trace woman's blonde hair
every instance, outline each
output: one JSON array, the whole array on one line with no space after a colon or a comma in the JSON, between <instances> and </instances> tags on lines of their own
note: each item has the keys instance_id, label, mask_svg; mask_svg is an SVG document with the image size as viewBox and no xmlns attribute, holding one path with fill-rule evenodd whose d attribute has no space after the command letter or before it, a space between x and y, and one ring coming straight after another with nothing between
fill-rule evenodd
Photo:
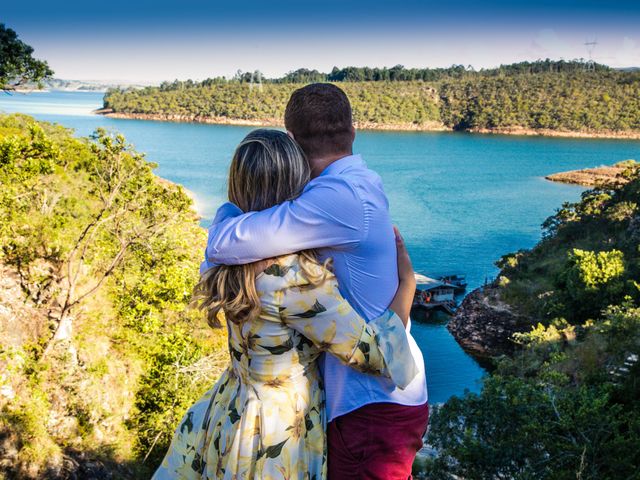
<instances>
[{"instance_id":1,"label":"woman's blonde hair","mask_svg":"<svg viewBox=\"0 0 640 480\"><path fill-rule=\"evenodd\" d=\"M229 171L228 194L229 201L235 204L245 212L263 210L273 206L297 198L310 179L310 168L303 152L296 142L285 133L280 131L267 129L257 129L248 134L236 148ZM220 327L219 312L223 310L227 319L235 323L239 323L254 318L259 315L261 307L255 284L256 273L254 264L231 266L219 266L209 269L202 275L194 293L194 300L199 308L206 311L209 325L213 327ZM301 266L307 278L314 284L319 283L325 278L318 267L317 258L314 251L300 252Z\"/></svg>"}]
</instances>

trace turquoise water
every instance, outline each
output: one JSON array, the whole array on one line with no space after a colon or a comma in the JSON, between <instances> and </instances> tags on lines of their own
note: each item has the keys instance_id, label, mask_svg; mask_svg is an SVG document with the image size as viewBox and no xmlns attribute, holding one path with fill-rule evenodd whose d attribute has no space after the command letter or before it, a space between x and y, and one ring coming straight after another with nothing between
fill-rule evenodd
<instances>
[{"instance_id":1,"label":"turquoise water","mask_svg":"<svg viewBox=\"0 0 640 480\"><path fill-rule=\"evenodd\" d=\"M417 271L433 276L449 272L466 273L470 286L474 288L498 272L492 263L503 254L532 246L540 239L540 224L564 202L577 200L583 188L552 183L543 179L544 175L565 170L597 166L631 158L640 159L640 142L636 141L499 136L458 133L412 133L359 131L355 148L382 177L390 202L393 218L403 233ZM252 127L241 127L112 119L91 115L91 110L101 106L102 93L51 92L26 95L4 95L0 97L0 111L11 112L19 111L73 128L82 136L101 126L119 131L152 161L158 163L157 174L183 185L196 194L196 207L207 223L225 196L226 170L234 147ZM483 371L474 360L464 353L443 325L414 324L413 333L425 355L431 402L441 402L465 389L476 390Z\"/></svg>"}]
</instances>

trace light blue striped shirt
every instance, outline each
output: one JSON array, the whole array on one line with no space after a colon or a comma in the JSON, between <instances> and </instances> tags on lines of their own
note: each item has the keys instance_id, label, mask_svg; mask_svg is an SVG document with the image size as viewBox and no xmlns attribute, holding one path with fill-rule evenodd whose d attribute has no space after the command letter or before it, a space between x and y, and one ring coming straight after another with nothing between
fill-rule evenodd
<instances>
[{"instance_id":1,"label":"light blue striped shirt","mask_svg":"<svg viewBox=\"0 0 640 480\"><path fill-rule=\"evenodd\" d=\"M387 309L398 287L395 239L389 214L388 202L379 176L367 167L360 155L351 155L333 162L317 177L310 181L298 198L263 211L244 214L235 205L228 203L221 206L210 228L205 260L201 267L201 272L215 264L243 264L308 249L318 249L322 257L331 257L341 293L358 313L368 321L379 316ZM341 364L336 358L326 354L324 369L328 421L371 403L388 402L405 405L420 405L428 401L423 356L411 334L409 324L407 331L412 352L420 372L403 391L396 387L389 379L361 373Z\"/></svg>"}]
</instances>

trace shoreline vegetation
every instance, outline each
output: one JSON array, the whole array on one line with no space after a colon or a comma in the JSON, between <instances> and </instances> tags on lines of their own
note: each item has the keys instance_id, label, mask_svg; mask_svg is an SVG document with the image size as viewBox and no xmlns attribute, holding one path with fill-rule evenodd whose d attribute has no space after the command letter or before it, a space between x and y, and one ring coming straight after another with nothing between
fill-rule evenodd
<instances>
[{"instance_id":1,"label":"shoreline vegetation","mask_svg":"<svg viewBox=\"0 0 640 480\"><path fill-rule=\"evenodd\" d=\"M640 165L625 161L624 182L606 182L584 192L579 202L565 204L543 223L542 240L531 249L504 255L495 265L501 270L495 281L468 294L448 326L457 341L472 355L494 359L492 373L483 379L482 391L452 398L433 411L427 441L436 453L422 462L413 475L418 479L471 478L532 478L547 480L637 478L640 453L637 446L640 435L640 257Z\"/></svg>"},{"instance_id":2,"label":"shoreline vegetation","mask_svg":"<svg viewBox=\"0 0 640 480\"><path fill-rule=\"evenodd\" d=\"M349 67L335 70L328 74L302 69L297 70L277 79L264 79L259 72L237 74L233 79L215 78L197 82L191 80L166 82L157 87L110 89L104 96L103 108L94 112L114 118L235 125L280 127L289 96L296 89L310 82L324 81L338 84L351 99L355 128L366 130L425 131L458 131L511 135L625 139L640 140L640 72L624 72L601 65L588 66L580 61L567 62L546 60L505 65L495 69L477 71L461 66L454 66L447 69L407 69L401 66L385 69Z\"/></svg>"}]
</instances>

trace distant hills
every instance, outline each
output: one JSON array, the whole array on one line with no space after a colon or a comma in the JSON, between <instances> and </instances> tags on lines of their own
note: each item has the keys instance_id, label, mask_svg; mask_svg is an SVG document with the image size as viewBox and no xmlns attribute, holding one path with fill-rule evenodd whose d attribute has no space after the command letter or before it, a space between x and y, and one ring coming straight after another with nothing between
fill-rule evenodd
<instances>
[{"instance_id":1,"label":"distant hills","mask_svg":"<svg viewBox=\"0 0 640 480\"><path fill-rule=\"evenodd\" d=\"M152 83L138 83L126 81L83 80L63 79L53 78L42 81L41 85L28 84L21 89L28 90L39 89L65 91L84 91L105 92L110 89L125 88L144 88L152 85Z\"/></svg>"}]
</instances>

